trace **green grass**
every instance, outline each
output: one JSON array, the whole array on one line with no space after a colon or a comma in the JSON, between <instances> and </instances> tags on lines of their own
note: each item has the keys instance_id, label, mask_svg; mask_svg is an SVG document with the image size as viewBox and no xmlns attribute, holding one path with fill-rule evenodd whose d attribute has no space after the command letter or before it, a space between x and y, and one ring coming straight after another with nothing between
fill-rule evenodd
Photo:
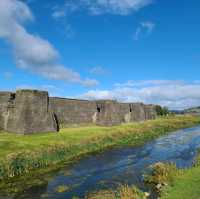
<instances>
[{"instance_id":1,"label":"green grass","mask_svg":"<svg viewBox=\"0 0 200 199\"><path fill-rule=\"evenodd\" d=\"M193 167L188 169L178 170L174 173L173 174L173 182L170 183L162 193L161 195L161 199L199 199L200 197L200 164L198 163L197 165ZM200 157L197 158L200 159Z\"/></svg>"},{"instance_id":2,"label":"green grass","mask_svg":"<svg viewBox=\"0 0 200 199\"><path fill-rule=\"evenodd\" d=\"M196 159L196 163L193 167L186 169L177 169L175 165L171 164L158 163L152 166L152 172L147 176L146 177L145 181L147 186L149 186L154 190L158 191L160 197L158 198L163 199L200 199L200 153ZM161 185L159 189L160 190L156 189L157 185Z\"/></svg>"},{"instance_id":3,"label":"green grass","mask_svg":"<svg viewBox=\"0 0 200 199\"><path fill-rule=\"evenodd\" d=\"M36 135L24 136L10 134L2 132L0 134L0 180L4 180L13 177L29 173L33 170L54 167L64 162L66 163L79 158L85 155L104 150L110 147L118 147L128 145L136 146L162 135L166 134L177 129L184 128L200 124L200 117L188 116L179 116L175 117L161 118L155 120L138 123L128 124L112 127L99 127L95 126L63 129L58 133L34 134Z\"/></svg>"},{"instance_id":4,"label":"green grass","mask_svg":"<svg viewBox=\"0 0 200 199\"><path fill-rule=\"evenodd\" d=\"M199 199L200 197L200 168L194 168L186 170L181 174L179 175L174 179L173 186L169 186L163 194L162 199Z\"/></svg>"}]
</instances>

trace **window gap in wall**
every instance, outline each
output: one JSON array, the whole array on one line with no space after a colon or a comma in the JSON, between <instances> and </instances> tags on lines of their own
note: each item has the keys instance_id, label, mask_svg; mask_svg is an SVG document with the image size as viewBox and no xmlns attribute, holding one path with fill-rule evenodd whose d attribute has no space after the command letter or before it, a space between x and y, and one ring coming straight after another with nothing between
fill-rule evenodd
<instances>
[{"instance_id":1,"label":"window gap in wall","mask_svg":"<svg viewBox=\"0 0 200 199\"><path fill-rule=\"evenodd\" d=\"M132 112L132 108L130 104L129 106L130 110L129 108L130 112Z\"/></svg>"},{"instance_id":2,"label":"window gap in wall","mask_svg":"<svg viewBox=\"0 0 200 199\"><path fill-rule=\"evenodd\" d=\"M100 107L97 107L97 112L100 113L101 111Z\"/></svg>"}]
</instances>

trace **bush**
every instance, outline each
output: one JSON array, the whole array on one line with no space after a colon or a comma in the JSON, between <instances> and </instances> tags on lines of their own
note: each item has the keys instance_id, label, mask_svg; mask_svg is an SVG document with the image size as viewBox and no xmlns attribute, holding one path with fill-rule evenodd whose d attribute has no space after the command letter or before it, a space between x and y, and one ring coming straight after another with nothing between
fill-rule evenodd
<instances>
[{"instance_id":1,"label":"bush","mask_svg":"<svg viewBox=\"0 0 200 199\"><path fill-rule=\"evenodd\" d=\"M156 107L156 112L158 116L165 116L169 114L169 111L167 107L162 107L158 105Z\"/></svg>"}]
</instances>

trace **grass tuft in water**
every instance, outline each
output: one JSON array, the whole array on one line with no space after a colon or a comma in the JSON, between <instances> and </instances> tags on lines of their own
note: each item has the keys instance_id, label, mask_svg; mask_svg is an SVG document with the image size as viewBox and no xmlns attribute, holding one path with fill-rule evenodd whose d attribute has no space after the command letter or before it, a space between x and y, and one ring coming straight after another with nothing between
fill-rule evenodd
<instances>
[{"instance_id":1,"label":"grass tuft in water","mask_svg":"<svg viewBox=\"0 0 200 199\"><path fill-rule=\"evenodd\" d=\"M145 194L135 187L133 186L124 185L120 185L117 189L118 190L101 190L97 192L90 193L84 197L86 198L84 199L146 199L146 198Z\"/></svg>"},{"instance_id":2,"label":"grass tuft in water","mask_svg":"<svg viewBox=\"0 0 200 199\"><path fill-rule=\"evenodd\" d=\"M67 192L69 189L69 187L65 185L58 185L60 186L56 187L56 192L60 193Z\"/></svg>"},{"instance_id":3,"label":"grass tuft in water","mask_svg":"<svg viewBox=\"0 0 200 199\"><path fill-rule=\"evenodd\" d=\"M151 166L151 170L150 175L147 175L145 179L145 183L147 184L154 185L164 185L170 183L172 184L173 182L174 177L177 173L178 170L177 169L175 164L169 163L165 163L159 162Z\"/></svg>"}]
</instances>

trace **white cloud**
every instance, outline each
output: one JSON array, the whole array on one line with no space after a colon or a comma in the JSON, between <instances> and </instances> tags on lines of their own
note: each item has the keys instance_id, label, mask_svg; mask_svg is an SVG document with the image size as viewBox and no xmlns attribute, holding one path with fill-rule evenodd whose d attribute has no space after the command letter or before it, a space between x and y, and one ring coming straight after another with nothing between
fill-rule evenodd
<instances>
[{"instance_id":1,"label":"white cloud","mask_svg":"<svg viewBox=\"0 0 200 199\"><path fill-rule=\"evenodd\" d=\"M66 15L66 11L61 9L58 9L54 10L54 11L52 15L53 18L59 18L67 16Z\"/></svg>"},{"instance_id":2,"label":"white cloud","mask_svg":"<svg viewBox=\"0 0 200 199\"><path fill-rule=\"evenodd\" d=\"M137 11L142 8L152 3L152 0L67 0L64 5L60 6L56 6L53 10L53 12L52 16L55 18L65 17L68 13L74 12L82 9L88 11L90 14L95 15L109 14L120 15L128 15L135 11Z\"/></svg>"},{"instance_id":3,"label":"white cloud","mask_svg":"<svg viewBox=\"0 0 200 199\"><path fill-rule=\"evenodd\" d=\"M17 66L23 69L26 69L50 79L57 80L63 80L67 82L77 83L86 86L95 86L98 82L95 80L85 79L87 80L82 79L79 74L71 69L64 66L58 63L59 55L57 51L50 42L36 35L31 34L27 32L23 25L24 23L29 21L34 20L34 18L28 6L20 1L16 0L0 0L0 38L6 39L11 44L16 60Z\"/></svg>"},{"instance_id":4,"label":"white cloud","mask_svg":"<svg viewBox=\"0 0 200 199\"><path fill-rule=\"evenodd\" d=\"M92 87L98 85L99 83L97 80L93 79L86 79L83 81L81 81L82 85L84 85L86 87Z\"/></svg>"},{"instance_id":5,"label":"white cloud","mask_svg":"<svg viewBox=\"0 0 200 199\"><path fill-rule=\"evenodd\" d=\"M152 33L152 32L155 27L155 23L154 23L150 21L145 21L147 22L142 22L141 25L142 27L147 29L147 31L149 34Z\"/></svg>"},{"instance_id":6,"label":"white cloud","mask_svg":"<svg viewBox=\"0 0 200 199\"><path fill-rule=\"evenodd\" d=\"M148 5L153 2L150 0L95 0L97 1L91 0L82 0L85 1L89 10L92 14L102 14L106 13L122 15L127 15L144 7Z\"/></svg>"},{"instance_id":7,"label":"white cloud","mask_svg":"<svg viewBox=\"0 0 200 199\"><path fill-rule=\"evenodd\" d=\"M13 77L13 73L9 72L4 72L3 75L5 79L9 80Z\"/></svg>"},{"instance_id":8,"label":"white cloud","mask_svg":"<svg viewBox=\"0 0 200 199\"><path fill-rule=\"evenodd\" d=\"M148 21L144 22L140 23L140 24L137 28L134 34L134 40L138 40L141 34L143 33L147 35L150 35L153 31L156 25L156 24L150 21Z\"/></svg>"},{"instance_id":9,"label":"white cloud","mask_svg":"<svg viewBox=\"0 0 200 199\"><path fill-rule=\"evenodd\" d=\"M62 28L63 34L64 36L69 39L73 38L75 36L75 32L69 23L66 23L64 26L63 30Z\"/></svg>"},{"instance_id":10,"label":"white cloud","mask_svg":"<svg viewBox=\"0 0 200 199\"><path fill-rule=\"evenodd\" d=\"M69 0L65 1L64 5L58 5L54 7L53 6L53 10L52 17L56 19L59 18L67 16L67 14L71 13L79 9L80 5L81 5L79 1L75 0Z\"/></svg>"},{"instance_id":11,"label":"white cloud","mask_svg":"<svg viewBox=\"0 0 200 199\"><path fill-rule=\"evenodd\" d=\"M88 71L92 74L97 75L103 75L107 73L107 70L101 66L97 66L92 68Z\"/></svg>"},{"instance_id":12,"label":"white cloud","mask_svg":"<svg viewBox=\"0 0 200 199\"><path fill-rule=\"evenodd\" d=\"M139 39L139 35L140 35L142 30L141 27L137 27L137 29L136 30L133 38L135 39L133 40L138 40Z\"/></svg>"},{"instance_id":13,"label":"white cloud","mask_svg":"<svg viewBox=\"0 0 200 199\"><path fill-rule=\"evenodd\" d=\"M181 85L185 84L185 81L181 80L135 80L137 81L131 80L126 81L128 82L122 83L117 83L113 85L116 87L145 87L143 86L147 87L159 85L172 85L176 84ZM193 83L195 83L194 81Z\"/></svg>"},{"instance_id":14,"label":"white cloud","mask_svg":"<svg viewBox=\"0 0 200 199\"><path fill-rule=\"evenodd\" d=\"M89 99L116 99L120 101L127 102L140 102L158 104L165 106L167 106L172 109L181 109L193 106L200 106L200 83L194 82L187 82L176 80L149 80L147 81L134 81L122 84L117 84L113 89L109 90L91 90L79 96L80 98Z\"/></svg>"}]
</instances>

